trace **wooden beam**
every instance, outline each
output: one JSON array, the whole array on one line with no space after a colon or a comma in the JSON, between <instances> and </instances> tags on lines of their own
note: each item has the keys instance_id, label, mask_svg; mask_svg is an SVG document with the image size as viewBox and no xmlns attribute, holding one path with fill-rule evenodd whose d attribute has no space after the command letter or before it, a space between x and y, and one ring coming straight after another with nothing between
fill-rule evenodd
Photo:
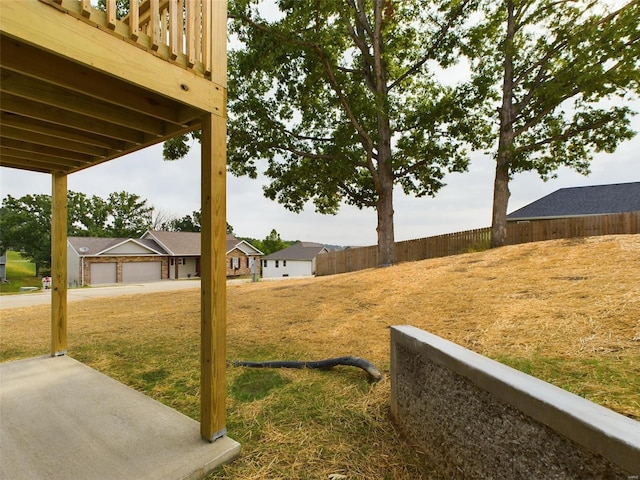
<instances>
[{"instance_id":1,"label":"wooden beam","mask_svg":"<svg viewBox=\"0 0 640 480\"><path fill-rule=\"evenodd\" d=\"M91 14L91 5L90 0L81 0L81 12L82 16L86 18L90 18Z\"/></svg>"},{"instance_id":2,"label":"wooden beam","mask_svg":"<svg viewBox=\"0 0 640 480\"><path fill-rule=\"evenodd\" d=\"M28 141L6 138L3 130L3 138L2 147L23 152L32 156L39 156L49 158L63 158L66 160L71 160L83 163L89 163L93 160L92 156L76 152L71 152L65 149L40 145L35 145Z\"/></svg>"},{"instance_id":3,"label":"wooden beam","mask_svg":"<svg viewBox=\"0 0 640 480\"><path fill-rule=\"evenodd\" d=\"M60 87L79 93L159 119L180 125L185 117L195 118L201 116L201 111L188 107L184 107L178 112L168 99L151 91L144 90L133 85L123 83L94 70L50 54L31 46L19 43L0 35L0 52L2 52L2 67Z\"/></svg>"},{"instance_id":4,"label":"wooden beam","mask_svg":"<svg viewBox=\"0 0 640 480\"><path fill-rule=\"evenodd\" d=\"M104 135L115 139L138 144L144 143L144 137L143 133L119 125L94 118L90 116L68 111L57 107L53 107L5 93L0 93L0 102L3 111L12 113L69 127L80 130L84 130L96 134Z\"/></svg>"},{"instance_id":5,"label":"wooden beam","mask_svg":"<svg viewBox=\"0 0 640 480\"><path fill-rule=\"evenodd\" d=\"M185 69L178 68L173 64L129 43L114 35L106 33L70 15L60 12L46 4L35 0L3 2L0 18L0 31L7 36L22 40L44 50L54 52L61 57L69 59L143 88L191 106L197 109L219 115L223 115L223 90L213 89L209 80ZM215 30L215 36L226 37L226 31Z\"/></svg>"},{"instance_id":6,"label":"wooden beam","mask_svg":"<svg viewBox=\"0 0 640 480\"><path fill-rule=\"evenodd\" d=\"M106 0L107 27L111 30L115 30L116 26L116 0Z\"/></svg>"},{"instance_id":7,"label":"wooden beam","mask_svg":"<svg viewBox=\"0 0 640 480\"><path fill-rule=\"evenodd\" d=\"M209 442L226 435L226 388L225 384L226 364L226 123L224 118L208 114L202 118L201 155L201 205L202 209L201 228L201 415L201 436Z\"/></svg>"},{"instance_id":8,"label":"wooden beam","mask_svg":"<svg viewBox=\"0 0 640 480\"><path fill-rule=\"evenodd\" d=\"M51 356L65 355L67 348L67 227L67 174L53 174L52 179L52 210L51 233L52 274L51 295Z\"/></svg>"},{"instance_id":9,"label":"wooden beam","mask_svg":"<svg viewBox=\"0 0 640 480\"><path fill-rule=\"evenodd\" d=\"M211 81L215 84L225 89L225 98L224 102L226 106L227 69L227 38L226 34L227 26L227 4L226 0L211 1ZM220 113L226 116L226 111Z\"/></svg>"},{"instance_id":10,"label":"wooden beam","mask_svg":"<svg viewBox=\"0 0 640 480\"><path fill-rule=\"evenodd\" d=\"M4 92L40 103L99 119L115 124L152 134L162 136L166 130L165 122L129 109L122 107L53 85L16 72L0 69L0 92Z\"/></svg>"},{"instance_id":11,"label":"wooden beam","mask_svg":"<svg viewBox=\"0 0 640 480\"><path fill-rule=\"evenodd\" d=\"M186 46L187 66L190 68L194 66L199 56L196 51L196 39L200 34L197 22L198 13L200 9L199 2L186 2L185 6L186 10Z\"/></svg>"},{"instance_id":12,"label":"wooden beam","mask_svg":"<svg viewBox=\"0 0 640 480\"><path fill-rule=\"evenodd\" d=\"M138 0L129 0L129 21L130 33L129 35L132 40L137 40L139 36L140 25L139 27L139 4Z\"/></svg>"},{"instance_id":13,"label":"wooden beam","mask_svg":"<svg viewBox=\"0 0 640 480\"><path fill-rule=\"evenodd\" d=\"M2 139L11 139L29 143L34 145L58 148L68 151L82 153L94 157L106 157L109 153L107 149L93 146L85 143L73 141L63 137L31 132L33 131L19 129L12 126L3 124L2 127Z\"/></svg>"},{"instance_id":14,"label":"wooden beam","mask_svg":"<svg viewBox=\"0 0 640 480\"><path fill-rule=\"evenodd\" d=\"M28 132L56 137L74 142L83 143L90 146L121 152L125 149L125 142L79 130L70 128L56 124L50 123L5 112L0 112L0 124L3 127L8 126Z\"/></svg>"},{"instance_id":15,"label":"wooden beam","mask_svg":"<svg viewBox=\"0 0 640 480\"><path fill-rule=\"evenodd\" d=\"M51 173L55 170L50 162L42 162L29 159L20 158L11 156L0 151L0 166L5 167L44 173ZM68 170L64 168L57 169L61 172Z\"/></svg>"},{"instance_id":16,"label":"wooden beam","mask_svg":"<svg viewBox=\"0 0 640 480\"><path fill-rule=\"evenodd\" d=\"M66 158L42 155L35 152L31 152L23 150L10 148L4 145L10 141L4 138L0 147L0 165L2 164L5 156L17 159L23 159L26 163L31 162L35 158L42 163L47 163L55 167L61 167L59 168L54 168L54 170L66 170L70 168L75 168L92 165L91 163L82 161L70 160Z\"/></svg>"},{"instance_id":17,"label":"wooden beam","mask_svg":"<svg viewBox=\"0 0 640 480\"><path fill-rule=\"evenodd\" d=\"M179 9L178 0L170 0L168 5L169 11L169 37L170 59L176 59L181 52L179 48L180 44L179 37L182 37L182 13Z\"/></svg>"}]
</instances>

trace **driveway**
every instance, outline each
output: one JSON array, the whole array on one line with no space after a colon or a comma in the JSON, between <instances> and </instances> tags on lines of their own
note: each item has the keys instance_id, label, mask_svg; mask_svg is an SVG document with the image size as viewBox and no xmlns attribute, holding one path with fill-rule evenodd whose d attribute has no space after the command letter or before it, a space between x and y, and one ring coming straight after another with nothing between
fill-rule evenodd
<instances>
[{"instance_id":1,"label":"driveway","mask_svg":"<svg viewBox=\"0 0 640 480\"><path fill-rule=\"evenodd\" d=\"M97 298L150 293L156 292L195 289L200 288L200 279L192 280L174 280L143 283L111 285L68 289L67 294L68 302ZM4 309L46 304L50 305L51 301L51 290L43 290L32 293L24 293L12 295L4 295L0 296L0 309ZM232 280L234 283L238 280Z\"/></svg>"}]
</instances>

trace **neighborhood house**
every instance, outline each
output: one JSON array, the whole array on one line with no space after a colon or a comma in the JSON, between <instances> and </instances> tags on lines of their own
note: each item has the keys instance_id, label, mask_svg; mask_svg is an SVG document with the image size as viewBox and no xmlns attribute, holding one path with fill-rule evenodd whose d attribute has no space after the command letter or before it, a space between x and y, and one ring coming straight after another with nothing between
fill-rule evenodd
<instances>
[{"instance_id":1,"label":"neighborhood house","mask_svg":"<svg viewBox=\"0 0 640 480\"><path fill-rule=\"evenodd\" d=\"M320 253L329 251L321 244L310 242L297 242L289 247L279 251L263 257L262 262L262 278L291 277L308 276L315 275L316 257Z\"/></svg>"},{"instance_id":2,"label":"neighborhood house","mask_svg":"<svg viewBox=\"0 0 640 480\"><path fill-rule=\"evenodd\" d=\"M73 237L67 239L67 248L68 282L70 286L159 281L167 279L180 279L200 277L200 268L201 236L199 232L171 232L149 230L140 239L118 238ZM232 235L227 235L226 244L227 265L226 270L227 277L251 275L251 264L259 264L262 253L246 241L237 239Z\"/></svg>"}]
</instances>

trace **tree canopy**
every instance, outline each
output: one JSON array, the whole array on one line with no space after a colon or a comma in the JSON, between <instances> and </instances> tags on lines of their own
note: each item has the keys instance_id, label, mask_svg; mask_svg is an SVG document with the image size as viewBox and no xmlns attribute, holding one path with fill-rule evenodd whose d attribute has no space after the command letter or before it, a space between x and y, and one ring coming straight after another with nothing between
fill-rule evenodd
<instances>
[{"instance_id":1,"label":"tree canopy","mask_svg":"<svg viewBox=\"0 0 640 480\"><path fill-rule=\"evenodd\" d=\"M377 213L379 264L386 265L394 262L393 190L396 185L406 193L418 196L434 195L444 184L444 176L449 172L465 170L468 162L465 141L471 139L470 118L462 113L467 98L459 89L440 83L434 71L451 65L457 58L457 46L475 2L470 0L442 0L433 2L374 0L326 0L322 2L279 1L280 19L268 21L259 14L259 0L238 0L229 4L233 32L243 45L229 54L229 166L232 173L256 177L258 160L267 161L265 173L270 183L265 189L265 195L297 213L312 203L319 213L335 214L343 202L361 208L373 207ZM186 145L183 138L165 147L165 157L178 158L184 154Z\"/></svg>"}]
</instances>

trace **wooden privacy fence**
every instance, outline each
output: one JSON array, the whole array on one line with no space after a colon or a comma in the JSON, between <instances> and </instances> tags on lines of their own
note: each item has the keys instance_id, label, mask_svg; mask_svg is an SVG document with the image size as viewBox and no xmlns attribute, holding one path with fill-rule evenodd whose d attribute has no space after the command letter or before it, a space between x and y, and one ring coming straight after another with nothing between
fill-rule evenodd
<instances>
[{"instance_id":1,"label":"wooden privacy fence","mask_svg":"<svg viewBox=\"0 0 640 480\"><path fill-rule=\"evenodd\" d=\"M507 244L511 245L557 239L620 234L640 234L640 212L628 212L619 214L600 215L561 219L556 219L509 223L507 227ZM483 228L406 241L396 242L396 262L400 263L459 254L488 248L490 243L491 228ZM361 270L378 266L377 245L364 247L350 248L321 254L316 257L316 275L322 276Z\"/></svg>"}]
</instances>

